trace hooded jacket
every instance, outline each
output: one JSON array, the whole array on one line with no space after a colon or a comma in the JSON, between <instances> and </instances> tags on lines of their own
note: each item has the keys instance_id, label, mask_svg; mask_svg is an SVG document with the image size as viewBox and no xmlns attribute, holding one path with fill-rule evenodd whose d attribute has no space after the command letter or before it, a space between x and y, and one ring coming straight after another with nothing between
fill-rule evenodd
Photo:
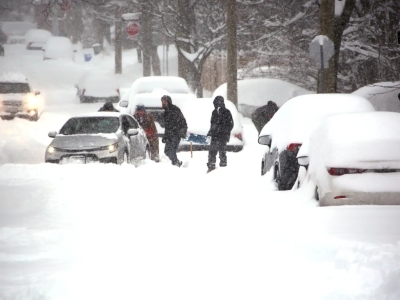
<instances>
[{"instance_id":1,"label":"hooded jacket","mask_svg":"<svg viewBox=\"0 0 400 300\"><path fill-rule=\"evenodd\" d=\"M227 143L230 139L230 133L233 128L234 124L231 112L225 107L224 100L221 96L217 96L214 100L213 104L215 108L212 113L211 120L210 119L211 126L209 131L207 135L212 137L213 140L219 141Z\"/></svg>"},{"instance_id":2,"label":"hooded jacket","mask_svg":"<svg viewBox=\"0 0 400 300\"><path fill-rule=\"evenodd\" d=\"M166 139L173 137L179 137L183 138L186 137L186 133L188 128L186 120L180 109L175 105L172 104L172 99L168 96L162 96L167 102L168 104L166 108L164 108L165 131L164 135Z\"/></svg>"}]
</instances>

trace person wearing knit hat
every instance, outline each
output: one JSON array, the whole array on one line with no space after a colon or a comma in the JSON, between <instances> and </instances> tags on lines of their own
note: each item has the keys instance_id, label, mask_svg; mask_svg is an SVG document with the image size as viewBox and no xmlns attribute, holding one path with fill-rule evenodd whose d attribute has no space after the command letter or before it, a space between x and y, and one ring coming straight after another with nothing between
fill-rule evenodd
<instances>
[{"instance_id":1,"label":"person wearing knit hat","mask_svg":"<svg viewBox=\"0 0 400 300\"><path fill-rule=\"evenodd\" d=\"M134 113L133 116L138 122L145 132L147 138L149 142L150 150L150 159L156 162L160 162L159 155L159 145L158 134L153 115L149 112L147 112L143 104L138 104Z\"/></svg>"}]
</instances>

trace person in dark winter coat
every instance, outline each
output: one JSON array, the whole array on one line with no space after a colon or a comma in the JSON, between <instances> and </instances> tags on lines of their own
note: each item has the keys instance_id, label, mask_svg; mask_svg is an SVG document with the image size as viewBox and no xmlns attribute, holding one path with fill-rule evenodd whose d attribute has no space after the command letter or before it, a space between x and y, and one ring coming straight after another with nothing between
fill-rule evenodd
<instances>
[{"instance_id":1,"label":"person in dark winter coat","mask_svg":"<svg viewBox=\"0 0 400 300\"><path fill-rule=\"evenodd\" d=\"M260 133L263 127L271 120L274 115L278 110L279 109L276 103L272 101L268 101L267 105L262 106L256 109L253 113L251 118L258 132L259 133Z\"/></svg>"},{"instance_id":2,"label":"person in dark winter coat","mask_svg":"<svg viewBox=\"0 0 400 300\"><path fill-rule=\"evenodd\" d=\"M158 134L153 115L147 112L143 104L137 104L135 112L133 116L139 123L146 133L146 136L149 142L150 148L150 159L156 162L159 162L159 145Z\"/></svg>"},{"instance_id":3,"label":"person in dark winter coat","mask_svg":"<svg viewBox=\"0 0 400 300\"><path fill-rule=\"evenodd\" d=\"M105 102L103 106L99 109L99 111L108 112L120 112L116 109L115 109L112 103L113 102L108 101L106 102Z\"/></svg>"},{"instance_id":4,"label":"person in dark winter coat","mask_svg":"<svg viewBox=\"0 0 400 300\"><path fill-rule=\"evenodd\" d=\"M188 129L187 125L186 120L180 109L176 106L172 104L172 100L170 96L164 95L161 99L164 111L165 131L163 139L162 137L162 142L165 143L165 147L164 152L171 161L173 165L180 167L182 164L182 162L178 160L176 153L180 142L181 138L186 138Z\"/></svg>"},{"instance_id":5,"label":"person in dark winter coat","mask_svg":"<svg viewBox=\"0 0 400 300\"><path fill-rule=\"evenodd\" d=\"M210 123L211 123L210 129L207 135L211 137L210 149L209 150L207 167L208 165L208 172L215 170L216 156L219 151L220 166L223 167L227 166L226 145L229 142L231 130L233 129L234 124L231 112L226 108L225 109L224 98L221 96L216 96L213 102L215 109L213 110Z\"/></svg>"}]
</instances>

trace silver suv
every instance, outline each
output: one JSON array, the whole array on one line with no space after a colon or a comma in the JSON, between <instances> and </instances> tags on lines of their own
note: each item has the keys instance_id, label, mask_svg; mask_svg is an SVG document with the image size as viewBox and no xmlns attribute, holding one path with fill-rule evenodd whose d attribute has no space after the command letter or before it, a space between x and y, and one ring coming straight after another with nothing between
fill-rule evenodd
<instances>
[{"instance_id":1,"label":"silver suv","mask_svg":"<svg viewBox=\"0 0 400 300\"><path fill-rule=\"evenodd\" d=\"M39 97L36 97L41 93L37 91L32 92L30 85L25 77L18 77L12 76L9 78L5 77L0 79L0 116L3 120L8 119L12 119L16 116L24 117L29 119L32 121L37 121L39 118Z\"/></svg>"}]
</instances>

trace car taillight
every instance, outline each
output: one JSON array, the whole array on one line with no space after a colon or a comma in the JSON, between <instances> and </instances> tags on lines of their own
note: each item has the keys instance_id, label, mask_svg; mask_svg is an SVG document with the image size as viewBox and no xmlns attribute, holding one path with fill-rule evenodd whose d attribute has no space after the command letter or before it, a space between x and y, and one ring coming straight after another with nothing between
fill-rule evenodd
<instances>
[{"instance_id":1,"label":"car taillight","mask_svg":"<svg viewBox=\"0 0 400 300\"><path fill-rule=\"evenodd\" d=\"M234 134L234 137L238 138L239 140L243 141L243 138L242 133L238 133Z\"/></svg>"},{"instance_id":2,"label":"car taillight","mask_svg":"<svg viewBox=\"0 0 400 300\"><path fill-rule=\"evenodd\" d=\"M87 89L83 89L82 91L82 95L84 95L86 90Z\"/></svg>"},{"instance_id":3,"label":"car taillight","mask_svg":"<svg viewBox=\"0 0 400 300\"><path fill-rule=\"evenodd\" d=\"M288 151L296 151L297 149L297 152L300 148L302 144L296 143L292 143L288 145L287 148Z\"/></svg>"},{"instance_id":4,"label":"car taillight","mask_svg":"<svg viewBox=\"0 0 400 300\"><path fill-rule=\"evenodd\" d=\"M340 196L335 196L334 199L336 200L343 199L347 199L347 197L342 195Z\"/></svg>"},{"instance_id":5,"label":"car taillight","mask_svg":"<svg viewBox=\"0 0 400 300\"><path fill-rule=\"evenodd\" d=\"M116 89L117 93L120 94L120 90L118 89Z\"/></svg>"},{"instance_id":6,"label":"car taillight","mask_svg":"<svg viewBox=\"0 0 400 300\"><path fill-rule=\"evenodd\" d=\"M339 176L349 174L358 174L363 173L367 170L364 169L348 168L328 168L327 170L330 175L335 176Z\"/></svg>"}]
</instances>

